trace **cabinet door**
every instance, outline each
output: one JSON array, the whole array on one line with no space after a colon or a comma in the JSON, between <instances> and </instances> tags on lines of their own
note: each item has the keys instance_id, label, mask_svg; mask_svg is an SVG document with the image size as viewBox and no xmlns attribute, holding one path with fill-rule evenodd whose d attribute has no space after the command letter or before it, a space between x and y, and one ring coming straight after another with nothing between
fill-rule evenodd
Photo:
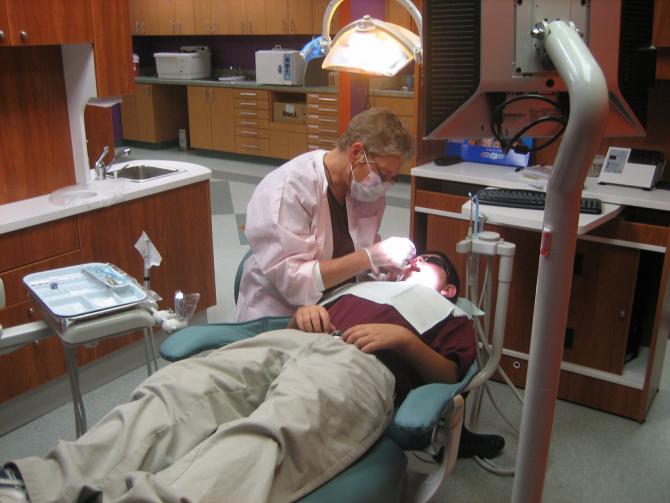
<instances>
[{"instance_id":1,"label":"cabinet door","mask_svg":"<svg viewBox=\"0 0 670 503\"><path fill-rule=\"evenodd\" d=\"M136 140L141 141L152 142L156 141L155 136L156 126L152 94L153 90L152 85L144 84L136 84L136 91L137 122L138 127Z\"/></svg>"},{"instance_id":2,"label":"cabinet door","mask_svg":"<svg viewBox=\"0 0 670 503\"><path fill-rule=\"evenodd\" d=\"M233 100L233 90L225 88L212 88L211 93L211 99L212 149L222 151L232 152L235 150L234 127Z\"/></svg>"},{"instance_id":3,"label":"cabinet door","mask_svg":"<svg viewBox=\"0 0 670 503\"><path fill-rule=\"evenodd\" d=\"M132 64L132 42L129 27L129 5L127 0L91 0L91 6L93 14L94 48L96 83L99 97L116 96L131 94L134 90L134 78Z\"/></svg>"},{"instance_id":4,"label":"cabinet door","mask_svg":"<svg viewBox=\"0 0 670 503\"><path fill-rule=\"evenodd\" d=\"M396 0L386 0L386 21L390 22L417 33L417 28L409 12Z\"/></svg>"},{"instance_id":5,"label":"cabinet door","mask_svg":"<svg viewBox=\"0 0 670 503\"><path fill-rule=\"evenodd\" d=\"M212 11L210 7L210 0L193 0L194 29L194 33L199 34L208 34L212 32L212 28L211 24L212 20ZM219 2L216 2L218 7Z\"/></svg>"},{"instance_id":6,"label":"cabinet door","mask_svg":"<svg viewBox=\"0 0 670 503\"><path fill-rule=\"evenodd\" d=\"M246 0L246 34L263 34L267 33L266 27L265 0Z\"/></svg>"},{"instance_id":7,"label":"cabinet door","mask_svg":"<svg viewBox=\"0 0 670 503\"><path fill-rule=\"evenodd\" d=\"M191 146L196 148L211 149L212 145L211 117L210 96L212 88L199 86L188 86L187 91L188 103L189 125L190 142Z\"/></svg>"},{"instance_id":8,"label":"cabinet door","mask_svg":"<svg viewBox=\"0 0 670 503\"><path fill-rule=\"evenodd\" d=\"M194 5L194 0L173 0L175 4L174 6L176 23L176 29L175 33L180 34L195 34L195 28Z\"/></svg>"},{"instance_id":9,"label":"cabinet door","mask_svg":"<svg viewBox=\"0 0 670 503\"><path fill-rule=\"evenodd\" d=\"M221 33L226 34L242 34L246 32L246 9L245 0L227 0L224 2L212 2L212 17L216 26L221 26Z\"/></svg>"},{"instance_id":10,"label":"cabinet door","mask_svg":"<svg viewBox=\"0 0 670 503\"><path fill-rule=\"evenodd\" d=\"M288 0L289 34L312 34L312 0Z\"/></svg>"},{"instance_id":11,"label":"cabinet door","mask_svg":"<svg viewBox=\"0 0 670 503\"><path fill-rule=\"evenodd\" d=\"M13 45L46 45L80 43L93 42L90 0L33 0L29 2L22 0L5 0L7 17L9 24L9 37Z\"/></svg>"},{"instance_id":12,"label":"cabinet door","mask_svg":"<svg viewBox=\"0 0 670 503\"><path fill-rule=\"evenodd\" d=\"M5 4L5 0L0 0L0 46L10 45L9 32L9 26L6 11Z\"/></svg>"},{"instance_id":13,"label":"cabinet door","mask_svg":"<svg viewBox=\"0 0 670 503\"><path fill-rule=\"evenodd\" d=\"M0 136L0 205L7 203L50 193L54 190L75 183L68 111L61 52L58 46L0 48L0 115L2 122L2 132Z\"/></svg>"},{"instance_id":14,"label":"cabinet door","mask_svg":"<svg viewBox=\"0 0 670 503\"><path fill-rule=\"evenodd\" d=\"M323 30L323 17L330 0L313 0L312 4L312 33L317 34L322 34ZM340 12L339 8L335 10L333 18L331 22L330 31L330 36L334 35L341 27L339 11Z\"/></svg>"},{"instance_id":15,"label":"cabinet door","mask_svg":"<svg viewBox=\"0 0 670 503\"><path fill-rule=\"evenodd\" d=\"M130 95L124 96L121 105L121 115L122 137L129 140L137 140L139 135L139 128L137 106L137 97L135 93ZM136 85L136 93L140 85Z\"/></svg>"},{"instance_id":16,"label":"cabinet door","mask_svg":"<svg viewBox=\"0 0 670 503\"><path fill-rule=\"evenodd\" d=\"M135 4L136 13L138 17L138 22L139 34L146 35L155 35L159 34L159 17L157 16L158 4L158 0L133 0Z\"/></svg>"},{"instance_id":17,"label":"cabinet door","mask_svg":"<svg viewBox=\"0 0 670 503\"><path fill-rule=\"evenodd\" d=\"M268 34L289 34L289 23L288 0L275 0L267 3L266 8L266 29Z\"/></svg>"},{"instance_id":18,"label":"cabinet door","mask_svg":"<svg viewBox=\"0 0 670 503\"><path fill-rule=\"evenodd\" d=\"M156 5L156 11L154 15L156 16L158 23L158 34L165 35L171 35L177 33L176 29L175 6L174 0L157 0Z\"/></svg>"}]
</instances>

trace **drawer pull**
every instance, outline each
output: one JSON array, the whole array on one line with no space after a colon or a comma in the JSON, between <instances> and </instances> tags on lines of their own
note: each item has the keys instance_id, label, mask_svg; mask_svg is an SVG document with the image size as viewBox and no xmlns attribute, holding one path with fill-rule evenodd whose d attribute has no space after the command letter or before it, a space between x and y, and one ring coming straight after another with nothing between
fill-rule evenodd
<instances>
[{"instance_id":1,"label":"drawer pull","mask_svg":"<svg viewBox=\"0 0 670 503\"><path fill-rule=\"evenodd\" d=\"M320 107L319 110L321 112L332 112L336 113L338 110L339 109L332 108L328 108Z\"/></svg>"},{"instance_id":2,"label":"drawer pull","mask_svg":"<svg viewBox=\"0 0 670 503\"><path fill-rule=\"evenodd\" d=\"M3 40L5 38L5 34L4 31L0 30L0 40Z\"/></svg>"},{"instance_id":3,"label":"drawer pull","mask_svg":"<svg viewBox=\"0 0 670 503\"><path fill-rule=\"evenodd\" d=\"M337 130L324 128L321 128L320 131L324 133L337 134Z\"/></svg>"},{"instance_id":4,"label":"drawer pull","mask_svg":"<svg viewBox=\"0 0 670 503\"><path fill-rule=\"evenodd\" d=\"M242 126L243 125L252 126L258 126L259 123L254 121L241 121Z\"/></svg>"},{"instance_id":5,"label":"drawer pull","mask_svg":"<svg viewBox=\"0 0 670 503\"><path fill-rule=\"evenodd\" d=\"M259 115L255 112L249 112L241 111L240 114L246 116L256 116Z\"/></svg>"},{"instance_id":6,"label":"drawer pull","mask_svg":"<svg viewBox=\"0 0 670 503\"><path fill-rule=\"evenodd\" d=\"M521 368L521 364L518 360L514 360L512 363L512 367L517 370Z\"/></svg>"},{"instance_id":7,"label":"drawer pull","mask_svg":"<svg viewBox=\"0 0 670 503\"><path fill-rule=\"evenodd\" d=\"M22 40L27 40L28 38L28 33L25 31L21 31L19 35Z\"/></svg>"},{"instance_id":8,"label":"drawer pull","mask_svg":"<svg viewBox=\"0 0 670 503\"><path fill-rule=\"evenodd\" d=\"M257 96L257 93L253 92L241 92L240 91L239 96Z\"/></svg>"},{"instance_id":9,"label":"drawer pull","mask_svg":"<svg viewBox=\"0 0 670 503\"><path fill-rule=\"evenodd\" d=\"M240 135L257 136L259 132L253 131L242 130L241 132L240 130Z\"/></svg>"},{"instance_id":10,"label":"drawer pull","mask_svg":"<svg viewBox=\"0 0 670 503\"><path fill-rule=\"evenodd\" d=\"M248 106L255 107L257 106L257 102L240 102L239 105L242 106Z\"/></svg>"},{"instance_id":11,"label":"drawer pull","mask_svg":"<svg viewBox=\"0 0 670 503\"><path fill-rule=\"evenodd\" d=\"M337 119L333 119L319 118L320 123L321 122L330 123L338 123L338 121Z\"/></svg>"},{"instance_id":12,"label":"drawer pull","mask_svg":"<svg viewBox=\"0 0 670 503\"><path fill-rule=\"evenodd\" d=\"M256 149L256 150L260 149L260 147L256 145L243 144L242 146L245 148Z\"/></svg>"},{"instance_id":13,"label":"drawer pull","mask_svg":"<svg viewBox=\"0 0 670 503\"><path fill-rule=\"evenodd\" d=\"M318 97L319 102L320 101L331 102L337 102L338 99L337 98L327 97Z\"/></svg>"}]
</instances>

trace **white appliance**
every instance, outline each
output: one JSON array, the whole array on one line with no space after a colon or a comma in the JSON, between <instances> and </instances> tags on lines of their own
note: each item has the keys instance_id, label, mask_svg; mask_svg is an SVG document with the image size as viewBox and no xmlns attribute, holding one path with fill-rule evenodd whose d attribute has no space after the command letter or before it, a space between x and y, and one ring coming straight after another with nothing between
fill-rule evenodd
<instances>
[{"instance_id":1,"label":"white appliance","mask_svg":"<svg viewBox=\"0 0 670 503\"><path fill-rule=\"evenodd\" d=\"M207 46L182 46L179 52L162 52L154 53L158 77L169 79L195 79L209 77L211 74L211 52Z\"/></svg>"},{"instance_id":2,"label":"white appliance","mask_svg":"<svg viewBox=\"0 0 670 503\"><path fill-rule=\"evenodd\" d=\"M303 57L298 50L281 49L279 46L273 49L256 51L255 55L256 75L256 82L260 84L299 85L303 84L305 62Z\"/></svg>"},{"instance_id":3,"label":"white appliance","mask_svg":"<svg viewBox=\"0 0 670 503\"><path fill-rule=\"evenodd\" d=\"M666 161L661 152L610 146L598 178L598 184L611 184L635 187L649 190L654 187L662 176Z\"/></svg>"}]
</instances>

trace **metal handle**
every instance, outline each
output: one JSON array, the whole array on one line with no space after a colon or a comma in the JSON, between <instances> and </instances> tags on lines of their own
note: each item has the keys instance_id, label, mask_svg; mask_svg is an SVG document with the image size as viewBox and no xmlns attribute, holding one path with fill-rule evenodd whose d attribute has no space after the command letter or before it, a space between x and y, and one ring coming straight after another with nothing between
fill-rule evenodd
<instances>
[{"instance_id":1,"label":"metal handle","mask_svg":"<svg viewBox=\"0 0 670 503\"><path fill-rule=\"evenodd\" d=\"M180 34L181 34L181 25L180 21L177 21L176 25L177 27L177 33Z\"/></svg>"},{"instance_id":2,"label":"metal handle","mask_svg":"<svg viewBox=\"0 0 670 503\"><path fill-rule=\"evenodd\" d=\"M323 97L319 96L318 99L319 101L336 102L339 100L337 98L327 97Z\"/></svg>"},{"instance_id":3,"label":"metal handle","mask_svg":"<svg viewBox=\"0 0 670 503\"><path fill-rule=\"evenodd\" d=\"M3 30L0 30L0 40L3 40L5 38L5 34Z\"/></svg>"},{"instance_id":4,"label":"metal handle","mask_svg":"<svg viewBox=\"0 0 670 503\"><path fill-rule=\"evenodd\" d=\"M258 126L258 122L250 121L241 121L242 126L243 125L252 126Z\"/></svg>"},{"instance_id":5,"label":"metal handle","mask_svg":"<svg viewBox=\"0 0 670 503\"><path fill-rule=\"evenodd\" d=\"M253 33L252 26L252 21L250 20L248 20L248 33Z\"/></svg>"},{"instance_id":6,"label":"metal handle","mask_svg":"<svg viewBox=\"0 0 670 503\"><path fill-rule=\"evenodd\" d=\"M286 21L283 17L281 21L282 27L282 33L288 32L287 31L288 28L287 25Z\"/></svg>"},{"instance_id":7,"label":"metal handle","mask_svg":"<svg viewBox=\"0 0 670 503\"><path fill-rule=\"evenodd\" d=\"M169 28L170 33L175 34L175 28L174 23L171 19L169 22L170 30Z\"/></svg>"},{"instance_id":8,"label":"metal handle","mask_svg":"<svg viewBox=\"0 0 670 503\"><path fill-rule=\"evenodd\" d=\"M257 96L257 93L253 92L241 92L240 91L239 96Z\"/></svg>"},{"instance_id":9,"label":"metal handle","mask_svg":"<svg viewBox=\"0 0 670 503\"><path fill-rule=\"evenodd\" d=\"M217 31L217 26L215 21L213 20L211 20L211 31L212 33L216 33Z\"/></svg>"},{"instance_id":10,"label":"metal handle","mask_svg":"<svg viewBox=\"0 0 670 503\"><path fill-rule=\"evenodd\" d=\"M240 133L240 135L257 136L258 136L258 132L256 131L241 130Z\"/></svg>"},{"instance_id":11,"label":"metal handle","mask_svg":"<svg viewBox=\"0 0 670 503\"><path fill-rule=\"evenodd\" d=\"M319 110L317 111L322 112L329 112L334 113L338 112L338 109L330 108L321 108L321 107L317 109Z\"/></svg>"},{"instance_id":12,"label":"metal handle","mask_svg":"<svg viewBox=\"0 0 670 503\"><path fill-rule=\"evenodd\" d=\"M141 21L141 33L145 34L145 25L144 21Z\"/></svg>"},{"instance_id":13,"label":"metal handle","mask_svg":"<svg viewBox=\"0 0 670 503\"><path fill-rule=\"evenodd\" d=\"M289 32L291 33L295 33L295 22L292 18L290 21L290 27Z\"/></svg>"},{"instance_id":14,"label":"metal handle","mask_svg":"<svg viewBox=\"0 0 670 503\"><path fill-rule=\"evenodd\" d=\"M256 145L243 144L242 146L246 148L255 149L257 150L261 148L260 147Z\"/></svg>"},{"instance_id":15,"label":"metal handle","mask_svg":"<svg viewBox=\"0 0 670 503\"><path fill-rule=\"evenodd\" d=\"M242 111L241 110L240 115L247 116L257 116L257 113L253 112L248 112Z\"/></svg>"},{"instance_id":16,"label":"metal handle","mask_svg":"<svg viewBox=\"0 0 670 503\"><path fill-rule=\"evenodd\" d=\"M22 40L27 40L28 36L28 33L25 31L20 31L20 36Z\"/></svg>"},{"instance_id":17,"label":"metal handle","mask_svg":"<svg viewBox=\"0 0 670 503\"><path fill-rule=\"evenodd\" d=\"M240 102L239 105L242 106L246 106L255 107L258 105L257 102Z\"/></svg>"}]
</instances>

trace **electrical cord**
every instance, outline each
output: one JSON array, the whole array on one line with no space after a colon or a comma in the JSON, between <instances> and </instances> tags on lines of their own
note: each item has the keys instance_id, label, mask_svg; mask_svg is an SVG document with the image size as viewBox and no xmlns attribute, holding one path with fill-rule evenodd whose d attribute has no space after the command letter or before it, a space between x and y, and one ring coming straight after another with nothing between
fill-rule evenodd
<instances>
[{"instance_id":1,"label":"electrical cord","mask_svg":"<svg viewBox=\"0 0 670 503\"><path fill-rule=\"evenodd\" d=\"M502 149L505 154L511 149L517 153L524 154L536 152L545 148L554 142L561 136L565 129L568 119L567 115L559 103L542 95L532 94L515 96L506 100L496 107L491 117L491 129L494 136L500 144ZM530 99L542 101L551 105L558 113L558 115L548 115L537 118L522 128L509 140L505 139L502 131L503 113L506 107L515 102ZM521 141L522 136L531 129L538 125L547 122L556 122L561 124L561 128L547 141L534 147L529 147Z\"/></svg>"}]
</instances>

